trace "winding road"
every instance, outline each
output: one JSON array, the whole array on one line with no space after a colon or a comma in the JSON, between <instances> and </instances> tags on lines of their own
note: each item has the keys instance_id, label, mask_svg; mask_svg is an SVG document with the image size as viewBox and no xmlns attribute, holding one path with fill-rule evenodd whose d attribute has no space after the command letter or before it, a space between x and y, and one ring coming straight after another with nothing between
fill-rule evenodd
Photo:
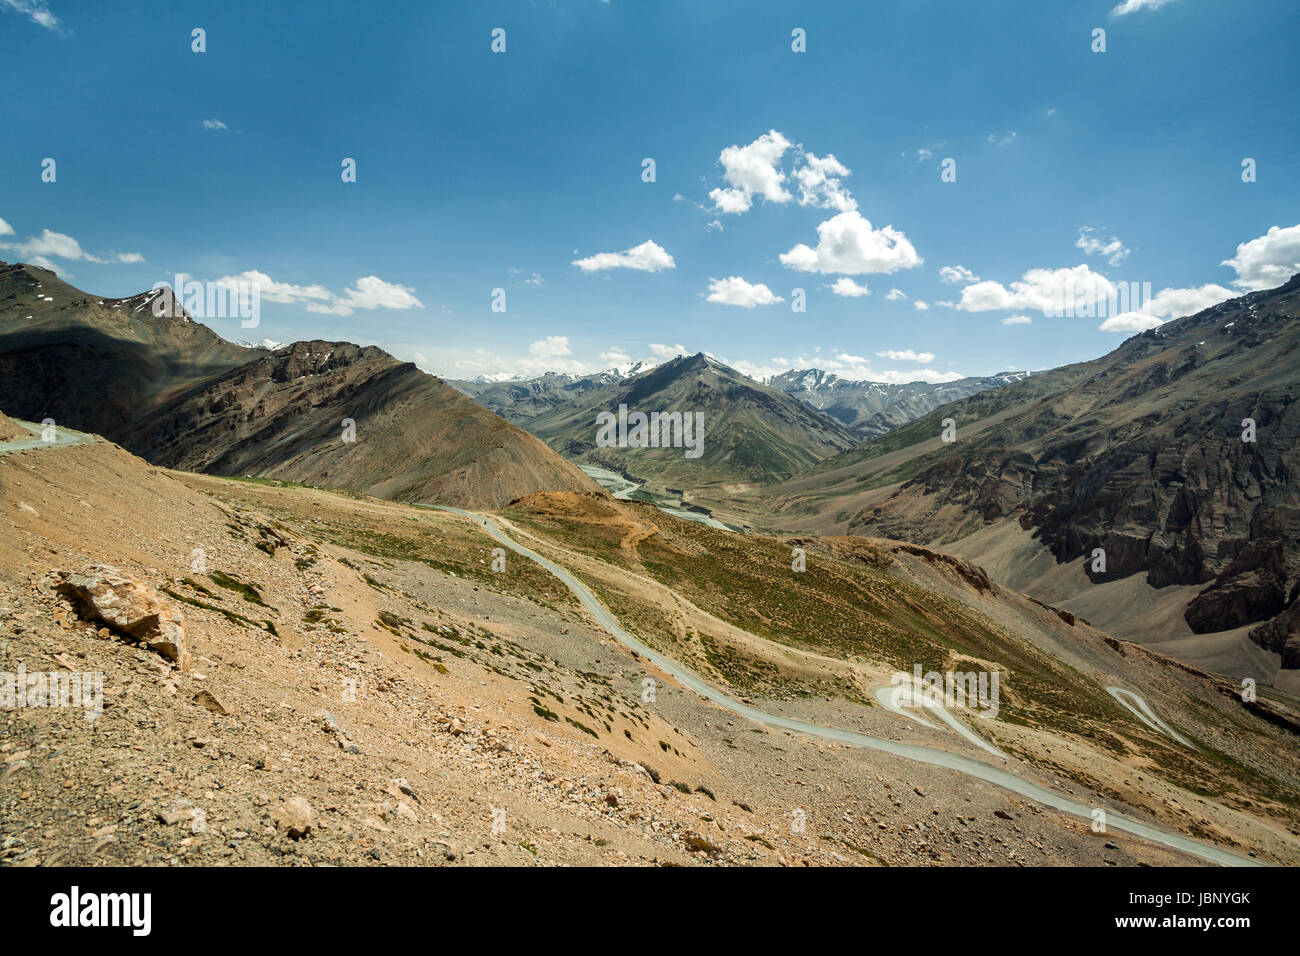
<instances>
[{"instance_id":1,"label":"winding road","mask_svg":"<svg viewBox=\"0 0 1300 956\"><path fill-rule=\"evenodd\" d=\"M1123 706L1131 712L1144 724L1156 731L1165 735L1191 749L1196 749L1194 745L1175 731L1159 717L1144 699L1134 692L1120 687L1110 686L1105 689Z\"/></svg>"},{"instance_id":2,"label":"winding road","mask_svg":"<svg viewBox=\"0 0 1300 956\"><path fill-rule=\"evenodd\" d=\"M732 698L679 663L651 649L621 627L591 590L563 567L509 538L491 518L453 507L423 504L418 506L458 514L475 522L500 544L543 567L563 583L613 638L641 655L684 686L729 712L771 728L787 730L841 743L872 749L921 763L951 769L982 780L1023 797L1091 822L1094 809L1028 780L1004 768L958 754L919 745L897 742L857 732L823 726L762 711ZM1230 866L1259 866L1259 862L1206 843L1187 838L1108 812L1105 825L1214 863ZM985 749L992 749L981 741Z\"/></svg>"},{"instance_id":3,"label":"winding road","mask_svg":"<svg viewBox=\"0 0 1300 956\"><path fill-rule=\"evenodd\" d=\"M42 437L43 429L41 425L15 419L10 419L32 433L34 437L0 442L0 454L31 449L42 449L92 443L98 440L95 436L60 427L55 427L55 438L51 441L47 441Z\"/></svg>"}]
</instances>

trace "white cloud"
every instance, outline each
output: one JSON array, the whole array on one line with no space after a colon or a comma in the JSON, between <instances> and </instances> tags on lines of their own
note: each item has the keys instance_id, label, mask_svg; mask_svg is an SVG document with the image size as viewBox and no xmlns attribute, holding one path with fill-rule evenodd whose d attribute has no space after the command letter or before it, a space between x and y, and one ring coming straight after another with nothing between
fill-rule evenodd
<instances>
[{"instance_id":1,"label":"white cloud","mask_svg":"<svg viewBox=\"0 0 1300 956\"><path fill-rule=\"evenodd\" d=\"M1072 268L1048 269L1030 269L1018 280L1012 282L1009 289L996 281L986 280L964 287L957 308L973 312L1016 309L1040 311L1047 315L1056 314L1065 304L1077 309L1089 307L1095 308L1119 291L1103 275L1093 272L1085 263Z\"/></svg>"},{"instance_id":2,"label":"white cloud","mask_svg":"<svg viewBox=\"0 0 1300 956\"><path fill-rule=\"evenodd\" d=\"M738 276L733 276L723 279L711 279L709 287L710 293L705 300L721 304L751 308L760 305L768 305L783 301L781 297L774 295L766 285L761 283L750 283Z\"/></svg>"},{"instance_id":3,"label":"white cloud","mask_svg":"<svg viewBox=\"0 0 1300 956\"><path fill-rule=\"evenodd\" d=\"M8 243L0 244L0 247L14 251L24 258L35 256L52 256L58 258L99 262L104 261L87 253L81 248L77 240L69 235L53 232L47 228L43 230L40 236L31 238L24 242Z\"/></svg>"},{"instance_id":4,"label":"white cloud","mask_svg":"<svg viewBox=\"0 0 1300 956\"><path fill-rule=\"evenodd\" d=\"M921 148L916 151L917 162L922 162L929 159L933 156L932 150L925 148Z\"/></svg>"},{"instance_id":5,"label":"white cloud","mask_svg":"<svg viewBox=\"0 0 1300 956\"><path fill-rule=\"evenodd\" d=\"M918 353L911 349L905 350L889 350L879 351L875 354L882 358L886 358L892 361L913 361L923 363L929 363L935 360L935 353L925 352Z\"/></svg>"},{"instance_id":6,"label":"white cloud","mask_svg":"<svg viewBox=\"0 0 1300 956\"><path fill-rule=\"evenodd\" d=\"M906 300L908 296L896 287L891 289L889 293L885 297L887 300L892 301Z\"/></svg>"},{"instance_id":7,"label":"white cloud","mask_svg":"<svg viewBox=\"0 0 1300 956\"><path fill-rule=\"evenodd\" d=\"M71 273L67 272L45 257L40 255L36 255L28 258L28 264L40 268L46 269L55 273L66 279L75 277Z\"/></svg>"},{"instance_id":8,"label":"white cloud","mask_svg":"<svg viewBox=\"0 0 1300 956\"><path fill-rule=\"evenodd\" d=\"M246 270L238 274L225 276L214 280L214 284L230 288L245 287L256 288L260 299L275 303L293 303L329 301L335 298L328 289L320 285L303 286L274 281L269 275L258 270Z\"/></svg>"},{"instance_id":9,"label":"white cloud","mask_svg":"<svg viewBox=\"0 0 1300 956\"><path fill-rule=\"evenodd\" d=\"M783 203L790 201L792 195L785 187L786 175L779 167L782 158L792 144L779 132L771 130L746 146L733 145L722 149L718 160L724 168L724 179L730 188L716 188L708 194L714 202L716 210L723 213L737 214L750 210L755 194L771 202Z\"/></svg>"},{"instance_id":10,"label":"white cloud","mask_svg":"<svg viewBox=\"0 0 1300 956\"><path fill-rule=\"evenodd\" d=\"M2 218L0 218L0 236L5 235L10 235L14 234L13 228Z\"/></svg>"},{"instance_id":11,"label":"white cloud","mask_svg":"<svg viewBox=\"0 0 1300 956\"><path fill-rule=\"evenodd\" d=\"M889 273L919 265L924 261L918 254L904 233L889 226L876 230L857 210L840 213L817 226L818 243L815 249L801 243L779 257L784 265L804 272L857 274L868 273Z\"/></svg>"},{"instance_id":12,"label":"white cloud","mask_svg":"<svg viewBox=\"0 0 1300 956\"><path fill-rule=\"evenodd\" d=\"M142 263L146 261L142 254L138 253L119 253L116 258L119 263L129 264Z\"/></svg>"},{"instance_id":13,"label":"white cloud","mask_svg":"<svg viewBox=\"0 0 1300 956\"><path fill-rule=\"evenodd\" d=\"M1235 297L1238 293L1217 284L1207 284L1199 287L1178 289L1174 288L1166 288L1157 293L1145 303L1141 311L1166 318L1173 318L1194 314L1228 299Z\"/></svg>"},{"instance_id":14,"label":"white cloud","mask_svg":"<svg viewBox=\"0 0 1300 956\"><path fill-rule=\"evenodd\" d=\"M1124 0L1110 11L1110 16L1122 16L1143 9L1158 9L1174 0Z\"/></svg>"},{"instance_id":15,"label":"white cloud","mask_svg":"<svg viewBox=\"0 0 1300 956\"><path fill-rule=\"evenodd\" d=\"M31 21L53 31L59 31L61 25L59 20L50 10L45 0L0 0L0 6L28 16Z\"/></svg>"},{"instance_id":16,"label":"white cloud","mask_svg":"<svg viewBox=\"0 0 1300 956\"><path fill-rule=\"evenodd\" d=\"M706 231L722 231L724 227L720 220L715 219L710 221L706 225Z\"/></svg>"},{"instance_id":17,"label":"white cloud","mask_svg":"<svg viewBox=\"0 0 1300 956\"><path fill-rule=\"evenodd\" d=\"M1026 315L1014 315L1002 318L1002 324L1008 326L1029 324L1033 323L1031 317Z\"/></svg>"},{"instance_id":18,"label":"white cloud","mask_svg":"<svg viewBox=\"0 0 1300 956\"><path fill-rule=\"evenodd\" d=\"M652 240L648 240L621 253L599 253L588 258L574 260L573 264L586 273L608 269L623 268L651 272L675 268L675 260L660 246Z\"/></svg>"},{"instance_id":19,"label":"white cloud","mask_svg":"<svg viewBox=\"0 0 1300 956\"><path fill-rule=\"evenodd\" d=\"M800 205L835 209L841 213L857 209L857 204L842 183L840 178L851 175L851 171L838 161L832 153L821 159L809 151L803 154L805 164L794 172L794 176L800 187Z\"/></svg>"},{"instance_id":20,"label":"white cloud","mask_svg":"<svg viewBox=\"0 0 1300 956\"><path fill-rule=\"evenodd\" d=\"M370 310L378 308L403 310L415 307L423 307L422 303L415 297L413 288L389 283L373 275L356 279L355 287L345 290L345 302L352 307Z\"/></svg>"},{"instance_id":21,"label":"white cloud","mask_svg":"<svg viewBox=\"0 0 1300 956\"><path fill-rule=\"evenodd\" d=\"M219 119L206 119L201 122L204 129L213 130L228 130L228 125Z\"/></svg>"},{"instance_id":22,"label":"white cloud","mask_svg":"<svg viewBox=\"0 0 1300 956\"><path fill-rule=\"evenodd\" d=\"M1091 227L1081 227L1075 247L1083 251L1085 255L1095 255L1107 257L1108 265L1117 266L1132 252L1116 237L1111 235L1109 239L1102 239L1093 234L1097 231Z\"/></svg>"},{"instance_id":23,"label":"white cloud","mask_svg":"<svg viewBox=\"0 0 1300 956\"><path fill-rule=\"evenodd\" d=\"M530 355L540 360L551 360L572 355L572 351L567 336L556 336L552 335L532 343L529 348Z\"/></svg>"},{"instance_id":24,"label":"white cloud","mask_svg":"<svg viewBox=\"0 0 1300 956\"><path fill-rule=\"evenodd\" d=\"M840 278L832 285L831 290L835 295L845 297L860 297L869 295L870 291L866 284L860 284L846 276Z\"/></svg>"},{"instance_id":25,"label":"white cloud","mask_svg":"<svg viewBox=\"0 0 1300 956\"><path fill-rule=\"evenodd\" d=\"M622 364L631 361L631 356L619 347L612 347L600 355L601 359L618 364Z\"/></svg>"},{"instance_id":26,"label":"white cloud","mask_svg":"<svg viewBox=\"0 0 1300 956\"><path fill-rule=\"evenodd\" d=\"M411 288L387 282L374 275L359 278L339 296L320 284L298 285L276 281L260 270L247 270L236 275L230 275L214 280L216 284L234 289L250 287L257 288L259 298L268 302L284 304L303 304L307 311L318 314L350 315L357 309L392 309L403 310L415 307L423 307Z\"/></svg>"},{"instance_id":27,"label":"white cloud","mask_svg":"<svg viewBox=\"0 0 1300 956\"><path fill-rule=\"evenodd\" d=\"M1015 131L1009 131L1000 136L993 133L988 134L987 141L991 144L1000 147L1004 147L1012 144L1015 140L1017 135Z\"/></svg>"},{"instance_id":28,"label":"white cloud","mask_svg":"<svg viewBox=\"0 0 1300 956\"><path fill-rule=\"evenodd\" d=\"M1248 291L1256 291L1281 285L1300 270L1300 224L1290 227L1272 226L1266 234L1238 245L1235 257L1223 261L1221 265L1230 266L1239 274L1233 284L1239 288Z\"/></svg>"},{"instance_id":29,"label":"white cloud","mask_svg":"<svg viewBox=\"0 0 1300 956\"><path fill-rule=\"evenodd\" d=\"M1142 312L1127 312L1107 318L1099 327L1100 331L1121 332L1138 332L1157 327L1163 324L1164 320Z\"/></svg>"},{"instance_id":30,"label":"white cloud","mask_svg":"<svg viewBox=\"0 0 1300 956\"><path fill-rule=\"evenodd\" d=\"M665 361L680 356L690 354L683 345L678 344L669 346L661 344L650 344L648 347L653 355L657 358Z\"/></svg>"},{"instance_id":31,"label":"white cloud","mask_svg":"<svg viewBox=\"0 0 1300 956\"><path fill-rule=\"evenodd\" d=\"M960 265L942 267L939 272L940 281L948 284L971 283L979 281L979 277L970 270Z\"/></svg>"},{"instance_id":32,"label":"white cloud","mask_svg":"<svg viewBox=\"0 0 1300 956\"><path fill-rule=\"evenodd\" d=\"M914 308L919 311L927 311L930 307L927 301L917 299L913 302Z\"/></svg>"}]
</instances>

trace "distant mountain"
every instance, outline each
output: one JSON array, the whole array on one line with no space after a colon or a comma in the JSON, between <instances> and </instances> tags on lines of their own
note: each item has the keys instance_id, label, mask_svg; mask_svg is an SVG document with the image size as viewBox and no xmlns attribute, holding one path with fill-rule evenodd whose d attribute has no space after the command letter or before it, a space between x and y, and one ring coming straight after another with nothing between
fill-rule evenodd
<instances>
[{"instance_id":1,"label":"distant mountain","mask_svg":"<svg viewBox=\"0 0 1300 956\"><path fill-rule=\"evenodd\" d=\"M504 379L482 376L469 380L446 380L448 384L473 398L484 407L508 420L521 425L540 415L563 405L578 402L584 394L596 388L617 384L654 366L639 361L609 370L583 375L549 372L537 377Z\"/></svg>"},{"instance_id":2,"label":"distant mountain","mask_svg":"<svg viewBox=\"0 0 1300 956\"><path fill-rule=\"evenodd\" d=\"M648 481L657 489L691 490L731 483L766 483L788 477L856 443L854 436L836 420L813 409L781 391L761 384L701 353L675 359L621 381L589 385L551 410L526 421L527 428L572 460L607 468ZM699 457L686 457L684 448L598 447L597 416L603 412L618 414L621 405L630 413L676 412L700 414L705 425Z\"/></svg>"},{"instance_id":3,"label":"distant mountain","mask_svg":"<svg viewBox=\"0 0 1300 956\"><path fill-rule=\"evenodd\" d=\"M1033 373L1027 372L1006 372L984 377L969 377L942 383L914 382L899 384L844 379L822 369L810 368L782 373L769 379L768 384L789 394L837 419L862 441L868 440L916 419L940 406L986 390L1013 383Z\"/></svg>"},{"instance_id":4,"label":"distant mountain","mask_svg":"<svg viewBox=\"0 0 1300 956\"><path fill-rule=\"evenodd\" d=\"M27 420L54 419L57 423L103 435L157 465L224 474L265 476L355 490L390 498L427 500L472 507L496 507L536 490L595 490L590 479L535 438L481 407L438 379L375 348L319 341L249 348L228 342L188 316L152 315L153 291L124 299L99 299L72 288L48 271L29 266L0 264L0 410ZM355 424L355 441L345 441L344 419Z\"/></svg>"},{"instance_id":5,"label":"distant mountain","mask_svg":"<svg viewBox=\"0 0 1300 956\"><path fill-rule=\"evenodd\" d=\"M850 531L934 544L978 561L1008 584L1070 608L1123 637L1184 640L1174 653L1213 668L1254 674L1263 666L1260 647L1288 670L1300 666L1300 298L1300 275L1277 289L1252 293L1134 336L1103 358L1054 370L949 405L822 464L773 491L773 500L790 522L833 522ZM940 441L943 417L956 420L956 443ZM1243 441L1246 418L1254 421L1254 441ZM1097 548L1105 552L1105 570L1093 564ZM1193 641L1200 634L1223 634L1222 639Z\"/></svg>"}]
</instances>

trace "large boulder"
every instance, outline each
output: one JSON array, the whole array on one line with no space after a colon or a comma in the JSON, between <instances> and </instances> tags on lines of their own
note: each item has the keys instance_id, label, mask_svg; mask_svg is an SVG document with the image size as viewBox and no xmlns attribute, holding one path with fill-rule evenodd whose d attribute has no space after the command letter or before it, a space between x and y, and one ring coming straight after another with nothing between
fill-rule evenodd
<instances>
[{"instance_id":1,"label":"large boulder","mask_svg":"<svg viewBox=\"0 0 1300 956\"><path fill-rule=\"evenodd\" d=\"M176 605L159 594L151 585L116 568L97 564L86 573L68 575L58 586L59 592L69 597L84 615L138 640L183 670L188 670L189 663L184 634L183 615Z\"/></svg>"}]
</instances>

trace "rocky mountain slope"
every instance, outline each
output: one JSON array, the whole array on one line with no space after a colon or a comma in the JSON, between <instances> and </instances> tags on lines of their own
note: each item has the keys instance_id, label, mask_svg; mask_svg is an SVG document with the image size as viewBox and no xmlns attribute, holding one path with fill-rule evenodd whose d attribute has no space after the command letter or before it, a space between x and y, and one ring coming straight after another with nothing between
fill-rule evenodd
<instances>
[{"instance_id":1,"label":"rocky mountain slope","mask_svg":"<svg viewBox=\"0 0 1300 956\"><path fill-rule=\"evenodd\" d=\"M0 453L0 672L100 674L103 708L27 706L0 710L0 860L6 864L301 865L935 865L1125 865L1198 862L1160 846L1062 814L974 778L892 755L771 731L705 701L606 635L550 574L512 554L503 571L491 569L493 541L470 519L384 500L293 485L164 472L107 443ZM856 538L809 544L808 573L789 573L789 542L726 534L594 494L530 495L500 518L517 534L590 580L626 624L768 710L833 722L896 740L963 750L960 736L890 714L863 693L902 660L1005 667L1003 719L968 721L1008 751L1019 772L1105 808L1272 862L1300 862L1296 764L1286 709L1270 701L1253 711L1213 679L1118 641L990 583L976 568L912 546ZM80 604L61 586L106 565L182 619L188 667ZM1100 690L1114 680L1140 689L1163 716L1198 743L1192 752L1145 726Z\"/></svg>"},{"instance_id":2,"label":"rocky mountain slope","mask_svg":"<svg viewBox=\"0 0 1300 956\"><path fill-rule=\"evenodd\" d=\"M1137 610L1108 602L1088 603L1087 592L1140 574L1145 588L1137 605L1168 599L1181 622L1154 632L1162 638L1250 629L1250 638L1288 668L1297 660L1295 602L1300 589L1300 421L1300 281L1299 276L1277 289L1246 295L1135 336L1099 360L1059 369L942 408L821 466L782 488L790 495L780 505L791 523L832 516L849 530L938 544L988 563L1008 582L1079 607L1120 633L1150 624ZM1049 575L1040 553L1083 574L1071 583ZM940 441L945 417L956 421L956 443ZM1104 569L1093 557L1098 548L1105 553Z\"/></svg>"},{"instance_id":3,"label":"rocky mountain slope","mask_svg":"<svg viewBox=\"0 0 1300 956\"><path fill-rule=\"evenodd\" d=\"M97 300L62 282L52 273L22 264L0 268L0 409L32 421L50 418L63 425L102 434L156 464L222 473L272 476L388 496L491 508L538 490L586 490L595 487L586 476L527 433L497 417L436 378L379 350L335 342L302 342L276 348L248 348L229 343L187 315L153 315L153 292L120 300Z\"/></svg>"},{"instance_id":4,"label":"rocky mountain slope","mask_svg":"<svg viewBox=\"0 0 1300 956\"><path fill-rule=\"evenodd\" d=\"M677 358L625 381L591 389L577 399L527 421L527 428L570 459L599 466L649 481L656 489L675 488L689 493L735 483L764 483L788 477L855 443L855 437L835 420L776 390L759 383L702 354ZM687 458L682 448L597 447L597 415L602 412L616 413L622 404L631 412L677 412L697 414L705 422L700 456Z\"/></svg>"}]
</instances>

